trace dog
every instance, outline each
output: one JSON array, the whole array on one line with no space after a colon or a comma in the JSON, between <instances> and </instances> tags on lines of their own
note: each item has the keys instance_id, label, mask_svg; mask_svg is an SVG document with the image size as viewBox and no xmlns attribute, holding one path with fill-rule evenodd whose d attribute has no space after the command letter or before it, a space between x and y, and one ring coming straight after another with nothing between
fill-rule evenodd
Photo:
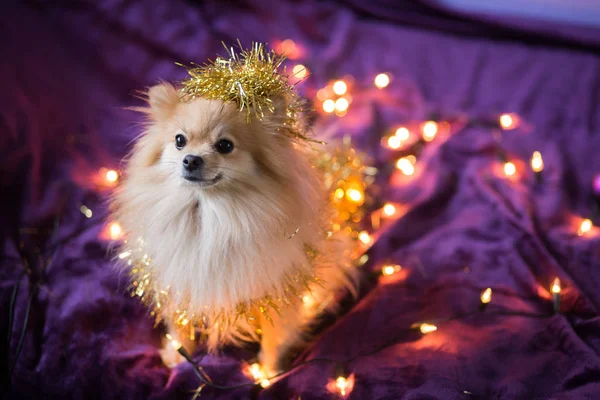
<instances>
[{"instance_id":1,"label":"dog","mask_svg":"<svg viewBox=\"0 0 600 400\"><path fill-rule=\"evenodd\" d=\"M351 267L349 246L346 240L328 230L329 200L321 175L311 162L315 149L282 133L287 99L283 96L273 99L274 108L261 118L248 118L234 102L203 98L185 99L177 88L169 83L161 82L147 91L148 106L137 110L147 114L148 123L126 161L122 183L114 198L114 218L119 221L128 239L142 238L152 262L147 268L157 285L169 289L169 302L197 316L210 309L214 318L203 319L203 335L212 353L227 343L238 345L246 341L261 341L259 358L266 372L280 371L290 349L304 342L305 325L317 312L302 302L302 296L309 296L311 303L326 304L334 294L346 289L353 290L355 279ZM242 304L249 318L214 319L220 312L231 316ZM173 337L183 337L175 322L165 313L166 326ZM168 346L161 354L167 365L176 361ZM277 305L274 310L263 306L265 299ZM186 348L195 344L188 339Z\"/></svg>"}]
</instances>

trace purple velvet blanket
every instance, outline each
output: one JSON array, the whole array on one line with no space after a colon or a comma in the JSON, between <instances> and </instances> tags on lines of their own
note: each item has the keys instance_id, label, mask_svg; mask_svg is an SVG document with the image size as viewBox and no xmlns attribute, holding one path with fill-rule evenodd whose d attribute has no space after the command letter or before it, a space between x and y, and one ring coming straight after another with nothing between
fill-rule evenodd
<instances>
[{"instance_id":1,"label":"purple velvet blanket","mask_svg":"<svg viewBox=\"0 0 600 400\"><path fill-rule=\"evenodd\" d=\"M133 93L159 81L183 79L185 71L173 62L200 62L222 51L221 43L294 40L299 48L298 59L312 74L299 88L310 99L331 79L353 75L352 102L345 118L319 114L314 131L324 135L351 135L356 146L371 155L374 164L384 171L394 160L380 145L380 138L401 123L422 120L434 112L442 118L492 119L505 112L518 113L523 124L498 136L497 129L471 123L431 142L419 156L414 176L380 177L377 198L398 204L403 216L385 226L371 249L365 271L377 271L388 261L404 266L401 272L364 287L363 294L345 313L320 331L314 344L296 358L296 362L322 357L345 361L355 380L350 399L600 399L600 228L577 236L582 218L591 216L592 179L600 170L600 32L451 14L434 7L433 2L351 1L148 1L114 0L102 2L72 1L25 1L3 6L0 15L0 162L2 266L0 272L2 393L13 399L189 399L200 384L188 363L171 370L162 365L158 352L163 331L126 291L127 281L116 272L104 234L108 192L96 178L100 168L117 168L139 130L140 117L124 109L139 104ZM333 365L316 363L302 366L269 387L222 391L205 387L201 398L323 399L336 397L327 388L336 371ZM223 385L248 382L241 369L256 351L228 349L221 355L203 357L201 349L194 355L214 381ZM545 166L541 181L536 184L527 161L535 149L542 152ZM556 276L562 282L561 314L553 314L549 287ZM454 319L448 318L478 310L480 291L492 286L494 298L486 311ZM497 155L500 146L517 168L515 176L506 178ZM372 87L373 77L381 71L392 74L392 83L382 91ZM406 329L423 320L437 324L438 330L426 335ZM377 352L371 350L389 341L396 343Z\"/></svg>"}]
</instances>

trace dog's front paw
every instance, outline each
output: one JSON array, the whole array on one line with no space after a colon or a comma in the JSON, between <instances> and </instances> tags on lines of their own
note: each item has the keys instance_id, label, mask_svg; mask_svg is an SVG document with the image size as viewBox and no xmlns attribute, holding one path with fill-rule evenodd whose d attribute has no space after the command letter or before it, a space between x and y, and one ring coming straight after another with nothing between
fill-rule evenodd
<instances>
[{"instance_id":1,"label":"dog's front paw","mask_svg":"<svg viewBox=\"0 0 600 400\"><path fill-rule=\"evenodd\" d=\"M163 348L159 350L160 355L163 362L167 367L172 368L185 361L185 358L173 347L169 344L166 344Z\"/></svg>"}]
</instances>

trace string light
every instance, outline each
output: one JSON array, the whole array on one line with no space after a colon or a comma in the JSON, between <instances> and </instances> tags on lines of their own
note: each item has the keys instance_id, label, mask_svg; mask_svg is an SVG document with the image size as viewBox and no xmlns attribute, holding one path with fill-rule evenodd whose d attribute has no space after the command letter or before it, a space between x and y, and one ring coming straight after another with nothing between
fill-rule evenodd
<instances>
[{"instance_id":1,"label":"string light","mask_svg":"<svg viewBox=\"0 0 600 400\"><path fill-rule=\"evenodd\" d=\"M401 127L396 130L395 135L397 137L402 141L406 140L408 139L410 134L408 129L404 127Z\"/></svg>"},{"instance_id":2,"label":"string light","mask_svg":"<svg viewBox=\"0 0 600 400\"><path fill-rule=\"evenodd\" d=\"M361 231L358 236L359 240L363 243L366 244L370 244L372 240L372 239L371 235L367 232L365 231Z\"/></svg>"},{"instance_id":3,"label":"string light","mask_svg":"<svg viewBox=\"0 0 600 400\"><path fill-rule=\"evenodd\" d=\"M385 73L379 73L375 78L374 83L376 87L380 89L384 88L388 86L390 82L390 77Z\"/></svg>"},{"instance_id":4,"label":"string light","mask_svg":"<svg viewBox=\"0 0 600 400\"><path fill-rule=\"evenodd\" d=\"M482 292L480 298L482 304L488 304L491 302L492 296L492 289L488 287L483 291Z\"/></svg>"},{"instance_id":5,"label":"string light","mask_svg":"<svg viewBox=\"0 0 600 400\"><path fill-rule=\"evenodd\" d=\"M503 167L505 175L508 176L513 176L516 172L516 168L515 164L509 161L508 161L504 163L504 167Z\"/></svg>"},{"instance_id":6,"label":"string light","mask_svg":"<svg viewBox=\"0 0 600 400\"><path fill-rule=\"evenodd\" d=\"M166 337L169 341L171 345L174 349L179 351L182 347L182 343L172 337L168 332L166 335Z\"/></svg>"},{"instance_id":7,"label":"string light","mask_svg":"<svg viewBox=\"0 0 600 400\"><path fill-rule=\"evenodd\" d=\"M346 396L349 391L349 388L351 391L351 383L346 377L340 376L336 378L335 384L341 396Z\"/></svg>"},{"instance_id":8,"label":"string light","mask_svg":"<svg viewBox=\"0 0 600 400\"><path fill-rule=\"evenodd\" d=\"M543 170L544 166L543 160L540 152L538 151L534 151L531 158L530 163L533 171L537 173L541 172Z\"/></svg>"},{"instance_id":9,"label":"string light","mask_svg":"<svg viewBox=\"0 0 600 400\"><path fill-rule=\"evenodd\" d=\"M423 139L427 142L429 142L433 140L438 132L438 125L436 122L432 121L428 121L423 125L422 129L423 135Z\"/></svg>"},{"instance_id":10,"label":"string light","mask_svg":"<svg viewBox=\"0 0 600 400\"><path fill-rule=\"evenodd\" d=\"M397 272L401 270L401 266L399 265L384 265L382 268L382 273L384 276L388 276L392 275Z\"/></svg>"},{"instance_id":11,"label":"string light","mask_svg":"<svg viewBox=\"0 0 600 400\"><path fill-rule=\"evenodd\" d=\"M578 235L581 236L590 231L593 225L591 220L589 219L583 219L578 230Z\"/></svg>"},{"instance_id":12,"label":"string light","mask_svg":"<svg viewBox=\"0 0 600 400\"><path fill-rule=\"evenodd\" d=\"M363 195L359 190L352 188L351 188L346 191L346 194L347 198L353 202L358 203L363 199Z\"/></svg>"},{"instance_id":13,"label":"string light","mask_svg":"<svg viewBox=\"0 0 600 400\"><path fill-rule=\"evenodd\" d=\"M335 101L335 109L340 112L343 112L347 110L349 106L349 103L347 99L343 97L341 97Z\"/></svg>"},{"instance_id":14,"label":"string light","mask_svg":"<svg viewBox=\"0 0 600 400\"><path fill-rule=\"evenodd\" d=\"M392 149L397 149L401 147L402 143L401 139L397 136L393 135L395 136L392 136L388 137L387 142L388 146Z\"/></svg>"},{"instance_id":15,"label":"string light","mask_svg":"<svg viewBox=\"0 0 600 400\"><path fill-rule=\"evenodd\" d=\"M304 79L308 74L308 70L305 66L301 64L298 64L293 67L292 72L295 77L299 79Z\"/></svg>"},{"instance_id":16,"label":"string light","mask_svg":"<svg viewBox=\"0 0 600 400\"><path fill-rule=\"evenodd\" d=\"M386 203L383 207L383 213L387 216L392 216L394 215L396 211L396 207L392 204L390 203Z\"/></svg>"},{"instance_id":17,"label":"string light","mask_svg":"<svg viewBox=\"0 0 600 400\"><path fill-rule=\"evenodd\" d=\"M333 85L333 90L335 94L340 95L344 95L347 91L347 85L344 81L340 80L337 80Z\"/></svg>"},{"instance_id":18,"label":"string light","mask_svg":"<svg viewBox=\"0 0 600 400\"><path fill-rule=\"evenodd\" d=\"M553 281L550 290L552 294L553 300L553 307L555 312L557 313L560 311L561 289L561 285L560 280L557 276Z\"/></svg>"},{"instance_id":19,"label":"string light","mask_svg":"<svg viewBox=\"0 0 600 400\"><path fill-rule=\"evenodd\" d=\"M118 175L117 171L113 170L108 170L105 175L106 180L111 183L113 183L117 181L118 179Z\"/></svg>"},{"instance_id":20,"label":"string light","mask_svg":"<svg viewBox=\"0 0 600 400\"><path fill-rule=\"evenodd\" d=\"M336 106L336 105L335 101L331 99L328 99L324 101L322 106L324 111L327 113L331 113L335 110Z\"/></svg>"},{"instance_id":21,"label":"string light","mask_svg":"<svg viewBox=\"0 0 600 400\"><path fill-rule=\"evenodd\" d=\"M413 175L415 171L415 168L413 164L408 157L403 157L399 159L398 159L396 163L396 168L402 172L404 174L408 176Z\"/></svg>"},{"instance_id":22,"label":"string light","mask_svg":"<svg viewBox=\"0 0 600 400\"><path fill-rule=\"evenodd\" d=\"M93 214L92 210L87 207L88 206L82 205L80 207L80 211L85 217L89 219L90 218L94 215Z\"/></svg>"},{"instance_id":23,"label":"string light","mask_svg":"<svg viewBox=\"0 0 600 400\"><path fill-rule=\"evenodd\" d=\"M123 232L121 226L116 222L111 222L109 226L109 235L111 239L116 240L117 240L122 237Z\"/></svg>"},{"instance_id":24,"label":"string light","mask_svg":"<svg viewBox=\"0 0 600 400\"><path fill-rule=\"evenodd\" d=\"M514 114L502 114L499 118L499 122L501 127L505 130L509 130L514 129L518 126L519 120L519 118Z\"/></svg>"},{"instance_id":25,"label":"string light","mask_svg":"<svg viewBox=\"0 0 600 400\"><path fill-rule=\"evenodd\" d=\"M419 328L421 332L421 333L426 334L433 332L437 330L437 326L427 323L422 323Z\"/></svg>"},{"instance_id":26,"label":"string light","mask_svg":"<svg viewBox=\"0 0 600 400\"><path fill-rule=\"evenodd\" d=\"M309 294L303 295L302 300L302 301L305 307L309 308L313 306L315 302L315 300L313 296Z\"/></svg>"}]
</instances>

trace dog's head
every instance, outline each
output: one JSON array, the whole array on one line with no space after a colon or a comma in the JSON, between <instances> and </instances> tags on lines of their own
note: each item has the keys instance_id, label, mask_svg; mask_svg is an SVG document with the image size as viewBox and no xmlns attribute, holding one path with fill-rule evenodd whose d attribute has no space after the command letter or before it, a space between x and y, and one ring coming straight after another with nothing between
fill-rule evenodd
<instances>
[{"instance_id":1,"label":"dog's head","mask_svg":"<svg viewBox=\"0 0 600 400\"><path fill-rule=\"evenodd\" d=\"M139 141L132 155L135 167L153 167L159 172L153 179L165 179L191 190L207 190L212 193L249 187L262 190L265 182L284 184L289 179L290 157L294 151L293 144L278 131L277 127L283 117L278 114L278 109L273 113L269 113L263 120L251 119L233 103L201 98L190 100L183 100L180 93L170 84L162 83L151 88L148 93L149 108L145 110L150 115L151 125Z\"/></svg>"}]
</instances>

